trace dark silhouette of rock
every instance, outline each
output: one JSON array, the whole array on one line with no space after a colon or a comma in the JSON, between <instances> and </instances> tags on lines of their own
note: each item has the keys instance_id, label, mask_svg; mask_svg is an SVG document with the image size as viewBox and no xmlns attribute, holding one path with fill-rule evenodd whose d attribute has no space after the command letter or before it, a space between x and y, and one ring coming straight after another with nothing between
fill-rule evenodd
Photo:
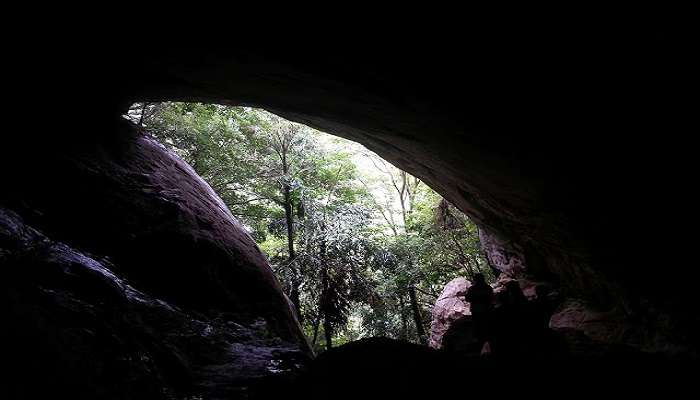
<instances>
[{"instance_id":1,"label":"dark silhouette of rock","mask_svg":"<svg viewBox=\"0 0 700 400\"><path fill-rule=\"evenodd\" d=\"M475 354L479 354L484 349L484 342L479 340L472 315L466 315L451 322L448 328L441 338L441 349L452 352Z\"/></svg>"},{"instance_id":2,"label":"dark silhouette of rock","mask_svg":"<svg viewBox=\"0 0 700 400\"><path fill-rule=\"evenodd\" d=\"M281 339L263 318L244 324L237 315L219 311L206 314L175 306L140 290L123 279L110 261L94 257L45 236L27 225L16 213L0 207L0 267L3 272L0 296L7 307L1 347L5 365L12 366L4 371L10 398L34 398L43 395L84 399L154 398L163 399L203 396L207 398L242 398L260 382L295 373L308 361L308 354L296 343Z\"/></svg>"},{"instance_id":3,"label":"dark silhouette of rock","mask_svg":"<svg viewBox=\"0 0 700 400\"><path fill-rule=\"evenodd\" d=\"M675 364L638 352L608 352L595 359L571 357L567 355L551 356L547 358L521 357L516 359L495 357L483 358L477 354L467 354L436 350L414 344L383 338L367 338L338 347L319 355L296 383L295 389L286 393L310 399L336 399L440 398L473 397L514 397L526 391L537 392L540 399L559 399L565 392L575 390L576 396L591 397L603 390L607 393L626 394L642 394L653 388L680 394L689 384L678 371L687 366ZM544 384L548 390L542 390Z\"/></svg>"},{"instance_id":4,"label":"dark silhouette of rock","mask_svg":"<svg viewBox=\"0 0 700 400\"><path fill-rule=\"evenodd\" d=\"M473 275L472 284L467 290L465 295L465 299L470 305L470 309L472 316L472 320L473 330L476 337L481 346L485 346L490 340L492 336L492 315L494 303L494 293L493 288L486 283L485 278L483 274L478 273Z\"/></svg>"}]
</instances>

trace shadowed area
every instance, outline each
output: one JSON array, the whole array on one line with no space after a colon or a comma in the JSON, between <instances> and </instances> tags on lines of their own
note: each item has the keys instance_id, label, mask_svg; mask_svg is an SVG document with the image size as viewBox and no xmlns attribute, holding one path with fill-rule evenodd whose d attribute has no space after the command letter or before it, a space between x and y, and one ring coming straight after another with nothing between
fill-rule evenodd
<instances>
[{"instance_id":1,"label":"shadowed area","mask_svg":"<svg viewBox=\"0 0 700 400\"><path fill-rule=\"evenodd\" d=\"M675 37L653 29L558 29L545 32L508 32L444 38L432 46L430 40L411 41L302 46L306 57L295 57L300 47L274 51L241 47L215 52L198 48L147 51L135 58L106 45L93 55L81 52L61 58L66 63L42 69L51 52L32 57L32 87L59 100L34 126L3 137L2 179L5 184L0 200L6 225L3 229L0 263L14 274L3 287L17 322L5 344L42 342L41 357L64 346L72 351L49 357L48 372L65 371L66 376L94 370L97 377L114 376L87 363L99 349L113 349L119 356L103 355L107 361L132 351L156 358L176 355L178 362L124 364L138 376L82 387L84 397L120 392L114 386L129 380L128 393L151 394L164 384L182 396L200 391L212 376L224 375L245 381L250 371L225 369L239 364L222 362L220 357L246 354L262 382L277 376L267 369L280 351L296 373L310 353L288 301L257 246L212 191L185 163L160 146L139 135L120 117L134 101L182 100L262 107L290 119L359 142L397 166L422 179L472 218L482 228L481 241L491 265L527 286L528 280L556 285L569 300L558 320L561 326L597 332L596 318L605 315L605 330L612 325L616 342L636 349L630 353L612 351L601 359L611 367L632 362L663 368L657 358L694 358L698 350L697 273L683 228L693 221L694 210L685 191L696 180L684 120L688 105L679 100L685 89L686 56ZM344 376L353 376L353 381L372 382L386 372L403 380L459 378L469 373L490 380L511 363L477 360L375 338L327 352L308 369L330 388L347 387ZM174 346L162 351L160 335L187 336L207 323L217 332L201 350ZM55 313L55 309L78 313L83 334L66 334L62 323L71 319ZM184 375L206 371L205 378L179 378L180 370L161 371L159 366L184 364ZM97 334L116 344L82 348L80 342ZM222 395L214 383L213 397L242 393L255 384L236 384ZM96 297L72 295L94 287L92 279L108 287ZM146 303L123 297L125 284L147 297ZM120 320L103 307L129 311L135 320ZM55 290L73 279L81 281L63 298ZM83 261L52 262L57 251ZM140 382L155 371L167 383ZM114 290L117 306L101 298ZM59 344L46 340L59 330ZM563 374L557 363L546 366ZM147 320L153 310L158 322ZM585 363L575 368L591 372ZM602 372L594 378L608 381ZM406 372L406 365L421 365Z\"/></svg>"}]
</instances>

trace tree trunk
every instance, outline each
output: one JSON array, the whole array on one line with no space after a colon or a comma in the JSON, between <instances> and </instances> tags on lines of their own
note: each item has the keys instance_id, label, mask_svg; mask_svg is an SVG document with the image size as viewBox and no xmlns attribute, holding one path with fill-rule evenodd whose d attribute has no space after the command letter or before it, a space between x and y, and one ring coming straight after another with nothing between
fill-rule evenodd
<instances>
[{"instance_id":1,"label":"tree trunk","mask_svg":"<svg viewBox=\"0 0 700 400\"><path fill-rule=\"evenodd\" d=\"M405 308L404 296L405 295L401 294L399 295L400 315L402 324L401 339L406 340L408 340L408 322L406 317Z\"/></svg>"},{"instance_id":2,"label":"tree trunk","mask_svg":"<svg viewBox=\"0 0 700 400\"><path fill-rule=\"evenodd\" d=\"M330 323L327 319L324 319L324 331L326 346L326 350L330 350L332 347L332 327Z\"/></svg>"},{"instance_id":3,"label":"tree trunk","mask_svg":"<svg viewBox=\"0 0 700 400\"><path fill-rule=\"evenodd\" d=\"M321 275L322 283L321 308L323 317L323 323L326 346L327 351L332 347L332 338L333 330L328 313L328 304L326 304L329 300L329 284L329 280L327 268L325 264L322 267Z\"/></svg>"},{"instance_id":4,"label":"tree trunk","mask_svg":"<svg viewBox=\"0 0 700 400\"><path fill-rule=\"evenodd\" d=\"M291 195L291 189L289 185L285 183L283 189L285 216L287 231L288 253L289 255L288 264L292 272L290 299L294 306L299 322L303 323L303 317L301 312L300 295L300 291L301 281L300 272L295 264L295 260L296 256L294 246L293 205Z\"/></svg>"},{"instance_id":5,"label":"tree trunk","mask_svg":"<svg viewBox=\"0 0 700 400\"><path fill-rule=\"evenodd\" d=\"M313 331L312 346L315 345L317 340L319 331L320 323L321 316L320 315L314 320L313 325Z\"/></svg>"},{"instance_id":6,"label":"tree trunk","mask_svg":"<svg viewBox=\"0 0 700 400\"><path fill-rule=\"evenodd\" d=\"M332 337L333 331L328 312L328 304L325 304L329 301L330 295L330 283L328 273L328 267L326 261L326 253L325 228L325 223L320 226L323 233L323 237L320 244L320 258L322 266L321 275L322 284L321 307L323 317L324 333L326 345L326 350L332 349Z\"/></svg>"},{"instance_id":7,"label":"tree trunk","mask_svg":"<svg viewBox=\"0 0 700 400\"><path fill-rule=\"evenodd\" d=\"M287 230L287 236L289 257L291 261L295 257L294 240L293 210L293 206L291 196L291 189L289 185L285 183L283 190L284 200L285 218Z\"/></svg>"},{"instance_id":8,"label":"tree trunk","mask_svg":"<svg viewBox=\"0 0 700 400\"><path fill-rule=\"evenodd\" d=\"M422 319L420 312L420 308L417 299L416 291L414 286L410 285L408 290L413 314L413 318L416 326L416 330L420 344L427 345L427 340L425 331L423 326Z\"/></svg>"},{"instance_id":9,"label":"tree trunk","mask_svg":"<svg viewBox=\"0 0 700 400\"><path fill-rule=\"evenodd\" d=\"M300 286L299 279L295 277L292 279L291 286L292 286L289 297L294 307L295 312L296 312L299 323L302 324L303 320L301 311L300 296ZM293 273L296 274L296 272Z\"/></svg>"},{"instance_id":10,"label":"tree trunk","mask_svg":"<svg viewBox=\"0 0 700 400\"><path fill-rule=\"evenodd\" d=\"M146 110L149 103L145 102L144 102L141 109L141 113L139 118L138 125L139 127L143 127L143 123L145 116Z\"/></svg>"}]
</instances>

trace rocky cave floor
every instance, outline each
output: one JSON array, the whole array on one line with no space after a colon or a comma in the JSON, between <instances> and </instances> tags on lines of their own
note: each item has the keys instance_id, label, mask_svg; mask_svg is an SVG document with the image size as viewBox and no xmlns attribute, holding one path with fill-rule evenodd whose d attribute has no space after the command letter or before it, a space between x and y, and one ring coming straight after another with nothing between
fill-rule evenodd
<instances>
[{"instance_id":1,"label":"rocky cave floor","mask_svg":"<svg viewBox=\"0 0 700 400\"><path fill-rule=\"evenodd\" d=\"M660 392L665 394L680 393L693 383L687 378L696 372L696 364L674 361L622 348L610 349L587 356L562 353L544 355L535 351L504 357L484 358L473 352L448 352L384 338L367 338L333 349L319 356L297 378L259 393L261 398L281 398L292 392L296 398L328 399L333 398L443 398L481 396L498 398L517 396L549 398L644 394Z\"/></svg>"}]
</instances>

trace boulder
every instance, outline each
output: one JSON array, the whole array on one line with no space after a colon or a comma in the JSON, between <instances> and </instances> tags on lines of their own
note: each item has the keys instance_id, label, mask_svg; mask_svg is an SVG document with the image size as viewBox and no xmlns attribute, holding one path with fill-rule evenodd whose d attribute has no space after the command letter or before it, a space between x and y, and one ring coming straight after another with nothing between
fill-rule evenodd
<instances>
[{"instance_id":1,"label":"boulder","mask_svg":"<svg viewBox=\"0 0 700 400\"><path fill-rule=\"evenodd\" d=\"M452 280L445 286L434 306L432 312L429 346L436 349L440 349L444 347L444 342L445 336L453 327L456 321L461 321L459 325L463 329L456 329L463 332L469 330L471 312L469 308L469 303L464 300L464 297L471 284L466 278L460 277Z\"/></svg>"},{"instance_id":2,"label":"boulder","mask_svg":"<svg viewBox=\"0 0 700 400\"><path fill-rule=\"evenodd\" d=\"M23 180L12 180L12 190L3 193L3 202L18 213L29 223L53 239L100 256L109 258L123 276L141 288L173 304L202 311L217 310L238 315L240 321L264 318L272 331L283 339L307 345L295 316L266 258L244 227L238 222L208 184L201 179L190 166L176 155L126 121L118 121L111 135L83 143L70 151L46 154L37 168L26 171Z\"/></svg>"},{"instance_id":3,"label":"boulder","mask_svg":"<svg viewBox=\"0 0 700 400\"><path fill-rule=\"evenodd\" d=\"M0 268L4 275L0 289L0 297L8 308L5 317L12 322L3 329L2 351L5 362L13 367L8 369L11 398L33 398L45 395L83 399L97 398L106 399L141 398L164 399L191 397L218 398L245 398L264 381L296 373L309 357L296 342L281 339L263 318L243 324L236 315L220 312L204 314L170 304L128 283L109 260L93 256L47 237L28 225L14 212L0 207Z\"/></svg>"},{"instance_id":4,"label":"boulder","mask_svg":"<svg viewBox=\"0 0 700 400\"><path fill-rule=\"evenodd\" d=\"M10 190L2 192L2 237L0 241L0 263L8 278L3 280L2 296L7 299L12 315L4 350L20 350L26 354L12 359L20 365L15 371L18 392L48 389L77 398L169 398L182 395L214 398L247 396L260 383L296 371L312 354L292 309L265 257L242 225L230 213L210 187L179 157L123 120L114 125L114 135L84 142L68 151L45 154L40 163L7 181Z\"/></svg>"},{"instance_id":5,"label":"boulder","mask_svg":"<svg viewBox=\"0 0 700 400\"><path fill-rule=\"evenodd\" d=\"M449 282L444 288L432 309L431 330L429 346L433 348L459 351L472 350L477 343L473 333L471 319L470 304L463 299L471 284L466 278L458 277ZM535 289L537 283L524 279L519 279L518 282L527 298L532 299L536 298ZM515 280L504 273L500 275L498 279L493 285L495 295L504 290L507 282Z\"/></svg>"}]
</instances>

